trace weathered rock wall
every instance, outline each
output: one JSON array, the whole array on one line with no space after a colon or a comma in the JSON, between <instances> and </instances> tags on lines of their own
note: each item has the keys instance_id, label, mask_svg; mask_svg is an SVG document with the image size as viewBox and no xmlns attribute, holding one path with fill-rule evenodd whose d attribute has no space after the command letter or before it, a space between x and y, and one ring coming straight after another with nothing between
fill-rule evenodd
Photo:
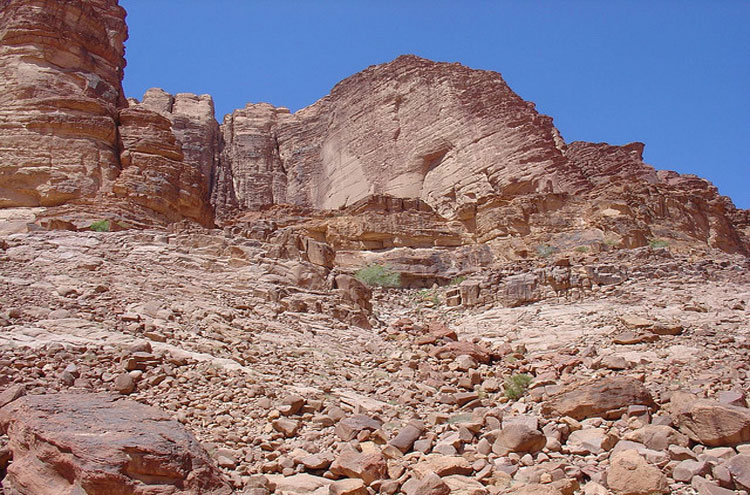
<instances>
[{"instance_id":1,"label":"weathered rock wall","mask_svg":"<svg viewBox=\"0 0 750 495\"><path fill-rule=\"evenodd\" d=\"M168 98L168 108L151 110L145 105L128 108L121 85L125 65L124 42L127 37L125 13L116 0L36 0L28 1L4 0L0 3L0 207L49 207L38 215L49 225L75 226L96 217L127 219L128 224L173 222L188 218L207 226L214 225L209 200L211 178L216 167L219 134L210 97L181 94L174 98L168 95L151 95L153 100Z\"/></svg>"},{"instance_id":2,"label":"weathered rock wall","mask_svg":"<svg viewBox=\"0 0 750 495\"><path fill-rule=\"evenodd\" d=\"M0 207L54 205L109 189L119 170L116 123L117 109L125 104L122 94L121 81L125 64L123 43L127 36L124 11L115 0L1 0L0 5Z\"/></svg>"},{"instance_id":3,"label":"weathered rock wall","mask_svg":"<svg viewBox=\"0 0 750 495\"><path fill-rule=\"evenodd\" d=\"M158 113L136 106L131 108L122 109L119 114L120 125L119 130L121 150L120 159L123 169L113 186L115 197L128 199L161 215L168 223L188 218L209 227L213 222L212 213L208 203L208 185L200 169L185 162L183 152L173 132L170 120Z\"/></svg>"},{"instance_id":4,"label":"weathered rock wall","mask_svg":"<svg viewBox=\"0 0 750 495\"><path fill-rule=\"evenodd\" d=\"M413 56L402 56L389 63L369 68L337 84L328 96L289 117L283 110L257 104L235 112L224 125L225 141L230 148L246 147L245 154L234 152L226 155L226 166L232 170L238 202L256 207L273 204L267 173L285 174L287 202L321 209L333 209L352 204L372 194L385 194L402 198L419 198L449 218L462 217L479 201L497 195L516 195L537 192L575 192L589 184L580 171L570 166L561 149L564 144L549 118L536 112L532 103L526 102L510 90L498 73L473 70L457 64L437 63ZM283 190L283 177L275 181ZM256 162L264 165L259 171Z\"/></svg>"},{"instance_id":5,"label":"weathered rock wall","mask_svg":"<svg viewBox=\"0 0 750 495\"><path fill-rule=\"evenodd\" d=\"M242 210L258 210L283 202L314 209L328 210L349 206L381 195L422 201L444 221L461 221L459 230L474 236L474 242L496 242L497 250L523 254L546 242L556 242L569 249L594 242L610 242L629 248L643 246L661 236L686 244L697 243L731 252L747 252L748 247L738 229L734 206L706 181L669 172L658 172L644 162L642 142L617 146L579 141L566 144L547 116L541 115L511 90L498 73L470 69L458 64L438 63L412 56L402 56L391 62L369 68L342 81L325 98L293 114L266 104L251 104L227 117L221 127L224 145L212 196L219 218L228 219ZM387 216L393 224L366 210L357 217L327 221L328 236L348 238L368 250L400 245L424 246L405 232L422 229L413 214Z\"/></svg>"}]
</instances>

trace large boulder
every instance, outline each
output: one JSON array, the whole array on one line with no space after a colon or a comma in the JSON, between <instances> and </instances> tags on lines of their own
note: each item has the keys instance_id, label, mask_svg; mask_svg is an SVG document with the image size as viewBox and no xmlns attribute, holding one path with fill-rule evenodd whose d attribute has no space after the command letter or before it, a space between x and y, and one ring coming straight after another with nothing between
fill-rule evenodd
<instances>
[{"instance_id":1,"label":"large boulder","mask_svg":"<svg viewBox=\"0 0 750 495\"><path fill-rule=\"evenodd\" d=\"M713 400L701 399L692 394L681 392L675 392L671 397L669 410L673 420L681 432L689 436L692 440L708 446L731 446L750 441L750 409L742 407L724 404Z\"/></svg>"},{"instance_id":2,"label":"large boulder","mask_svg":"<svg viewBox=\"0 0 750 495\"><path fill-rule=\"evenodd\" d=\"M13 459L3 483L4 490L15 495L126 495L189 495L193 494L224 495L233 492L193 435L181 425L157 409L107 394L53 394L24 396L0 409L0 429L8 435Z\"/></svg>"},{"instance_id":3,"label":"large boulder","mask_svg":"<svg viewBox=\"0 0 750 495\"><path fill-rule=\"evenodd\" d=\"M542 412L547 416L569 416L579 420L591 417L601 417L610 418L619 417L629 405L640 405L655 406L654 400L649 392L640 381L630 377L611 377L593 380L583 384L574 384L552 398L543 405Z\"/></svg>"},{"instance_id":4,"label":"large boulder","mask_svg":"<svg viewBox=\"0 0 750 495\"><path fill-rule=\"evenodd\" d=\"M669 493L669 488L666 476L656 467L650 464L636 450L626 450L616 454L612 457L610 466L607 472L607 482L610 490L617 495L652 495Z\"/></svg>"}]
</instances>

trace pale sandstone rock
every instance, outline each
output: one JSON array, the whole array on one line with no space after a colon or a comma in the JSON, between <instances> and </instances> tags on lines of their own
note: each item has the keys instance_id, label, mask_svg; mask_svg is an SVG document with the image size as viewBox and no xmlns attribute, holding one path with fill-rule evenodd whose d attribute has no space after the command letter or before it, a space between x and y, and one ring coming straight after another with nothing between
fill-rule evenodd
<instances>
[{"instance_id":1,"label":"pale sandstone rock","mask_svg":"<svg viewBox=\"0 0 750 495\"><path fill-rule=\"evenodd\" d=\"M635 450L627 450L616 454L612 457L610 466L607 472L607 481L609 489L617 495L652 495L669 492L666 476L657 468L651 465Z\"/></svg>"},{"instance_id":2,"label":"pale sandstone rock","mask_svg":"<svg viewBox=\"0 0 750 495\"><path fill-rule=\"evenodd\" d=\"M725 446L731 446L744 442L750 441L750 409L742 407L723 404L716 401L704 399L699 399L694 395L682 392L675 392L671 397L669 408L671 416L679 429L693 440L712 447Z\"/></svg>"}]
</instances>

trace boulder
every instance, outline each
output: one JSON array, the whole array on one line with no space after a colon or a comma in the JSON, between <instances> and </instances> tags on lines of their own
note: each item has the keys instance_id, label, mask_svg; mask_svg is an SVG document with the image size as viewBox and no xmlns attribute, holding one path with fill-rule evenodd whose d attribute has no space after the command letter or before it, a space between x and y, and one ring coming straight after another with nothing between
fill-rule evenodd
<instances>
[{"instance_id":1,"label":"boulder","mask_svg":"<svg viewBox=\"0 0 750 495\"><path fill-rule=\"evenodd\" d=\"M666 476L656 467L650 464L636 450L628 450L615 454L611 459L611 464L607 471L607 481L609 489L617 495L652 495L669 493L669 488Z\"/></svg>"},{"instance_id":2,"label":"boulder","mask_svg":"<svg viewBox=\"0 0 750 495\"><path fill-rule=\"evenodd\" d=\"M547 416L569 416L578 420L593 417L615 418L620 416L631 405L645 405L653 407L655 403L651 395L641 382L633 378L627 377L608 377L587 382L583 384L573 384L551 398L542 405L542 412Z\"/></svg>"},{"instance_id":3,"label":"boulder","mask_svg":"<svg viewBox=\"0 0 750 495\"><path fill-rule=\"evenodd\" d=\"M730 472L732 479L739 489L750 490L750 455L744 454L739 455L735 456L724 464L724 467Z\"/></svg>"},{"instance_id":4,"label":"boulder","mask_svg":"<svg viewBox=\"0 0 750 495\"><path fill-rule=\"evenodd\" d=\"M22 397L0 409L0 427L8 436L13 460L2 483L6 492L28 495L71 495L79 493L94 495L125 493L137 495L178 494L199 494L224 495L233 492L193 435L179 423L157 409L107 394L53 394Z\"/></svg>"},{"instance_id":5,"label":"boulder","mask_svg":"<svg viewBox=\"0 0 750 495\"><path fill-rule=\"evenodd\" d=\"M535 453L543 449L546 444L546 438L542 432L523 423L518 422L504 426L497 436L492 448L493 452L499 455L506 455L511 452L530 453Z\"/></svg>"},{"instance_id":6,"label":"boulder","mask_svg":"<svg viewBox=\"0 0 750 495\"><path fill-rule=\"evenodd\" d=\"M490 352L483 346L467 341L454 341L437 348L430 352L430 355L439 359L455 359L459 356L464 355L470 356L479 363L489 363L491 358Z\"/></svg>"},{"instance_id":7,"label":"boulder","mask_svg":"<svg viewBox=\"0 0 750 495\"><path fill-rule=\"evenodd\" d=\"M330 467L330 471L337 476L343 476L362 479L369 486L373 481L387 477L387 468L385 460L380 453L361 453L348 447L339 455Z\"/></svg>"},{"instance_id":8,"label":"boulder","mask_svg":"<svg viewBox=\"0 0 750 495\"><path fill-rule=\"evenodd\" d=\"M750 409L721 403L717 401L699 398L691 394L682 392L674 392L671 397L669 408L670 415L680 431L688 436L694 441L711 447L726 446L731 446L750 441Z\"/></svg>"}]
</instances>

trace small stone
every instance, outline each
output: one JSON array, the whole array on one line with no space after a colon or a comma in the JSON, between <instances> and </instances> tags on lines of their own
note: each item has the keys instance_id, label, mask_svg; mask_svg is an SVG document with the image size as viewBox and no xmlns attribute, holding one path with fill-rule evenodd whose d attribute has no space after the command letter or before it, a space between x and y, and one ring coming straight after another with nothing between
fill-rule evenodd
<instances>
[{"instance_id":1,"label":"small stone","mask_svg":"<svg viewBox=\"0 0 750 495\"><path fill-rule=\"evenodd\" d=\"M117 392L124 395L128 395L134 392L136 383L132 376L128 373L121 373L115 378L114 383L114 387Z\"/></svg>"},{"instance_id":2,"label":"small stone","mask_svg":"<svg viewBox=\"0 0 750 495\"><path fill-rule=\"evenodd\" d=\"M329 485L329 495L368 495L367 487L362 479L352 479L350 478L337 481Z\"/></svg>"},{"instance_id":3,"label":"small stone","mask_svg":"<svg viewBox=\"0 0 750 495\"><path fill-rule=\"evenodd\" d=\"M411 450L414 444L424 432L425 428L423 423L415 420L409 423L399 431L398 435L392 439L389 443L398 449L404 454Z\"/></svg>"},{"instance_id":4,"label":"small stone","mask_svg":"<svg viewBox=\"0 0 750 495\"><path fill-rule=\"evenodd\" d=\"M300 426L299 421L294 420L286 418L279 418L274 420L272 424L274 429L282 433L285 437L289 438L295 436Z\"/></svg>"},{"instance_id":5,"label":"small stone","mask_svg":"<svg viewBox=\"0 0 750 495\"><path fill-rule=\"evenodd\" d=\"M685 460L680 462L677 466L675 466L672 472L672 476L676 481L688 483L691 481L694 476L701 476L711 472L711 466L705 461Z\"/></svg>"}]
</instances>

